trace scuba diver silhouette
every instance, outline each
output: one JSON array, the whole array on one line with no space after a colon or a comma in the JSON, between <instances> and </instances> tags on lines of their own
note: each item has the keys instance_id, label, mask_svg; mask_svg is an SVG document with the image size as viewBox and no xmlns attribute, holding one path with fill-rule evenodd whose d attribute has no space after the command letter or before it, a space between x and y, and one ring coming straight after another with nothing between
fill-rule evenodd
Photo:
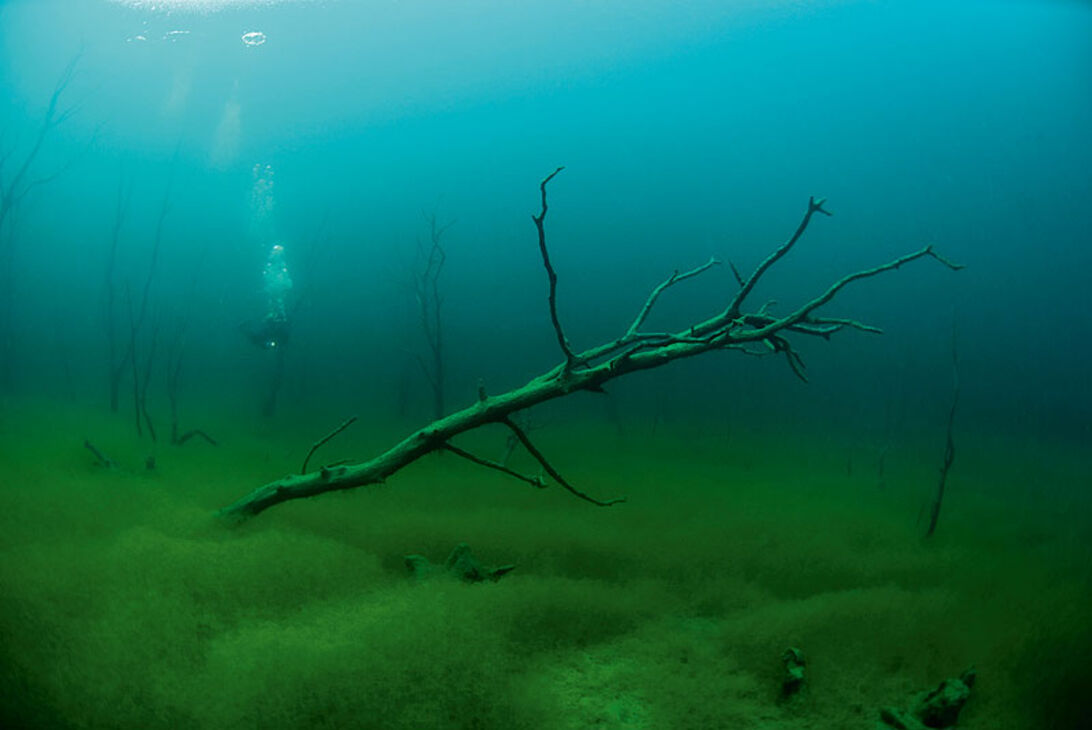
<instances>
[{"instance_id":1,"label":"scuba diver silhouette","mask_svg":"<svg viewBox=\"0 0 1092 730\"><path fill-rule=\"evenodd\" d=\"M263 272L264 287L267 297L267 312L264 318L258 321L249 321L242 324L241 329L245 337L258 348L271 350L283 347L290 339L290 325L287 313L286 299L293 286L284 255L284 245L278 242L272 246Z\"/></svg>"},{"instance_id":2,"label":"scuba diver silhouette","mask_svg":"<svg viewBox=\"0 0 1092 730\"><path fill-rule=\"evenodd\" d=\"M273 349L283 347L289 340L290 329L288 320L280 318L268 316L260 321L251 321L243 323L240 328L247 340L260 349Z\"/></svg>"}]
</instances>

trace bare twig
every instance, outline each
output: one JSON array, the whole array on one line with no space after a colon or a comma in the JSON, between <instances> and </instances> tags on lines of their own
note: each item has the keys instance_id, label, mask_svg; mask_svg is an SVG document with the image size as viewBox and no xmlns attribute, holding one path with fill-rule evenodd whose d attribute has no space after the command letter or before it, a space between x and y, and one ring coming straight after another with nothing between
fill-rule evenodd
<instances>
[{"instance_id":1,"label":"bare twig","mask_svg":"<svg viewBox=\"0 0 1092 730\"><path fill-rule=\"evenodd\" d=\"M444 443L443 448L455 454L476 464L499 471L520 480L530 484L538 488L545 488L547 485L540 475L530 476L516 471L507 466L503 463L479 457L461 448L449 443Z\"/></svg>"},{"instance_id":2,"label":"bare twig","mask_svg":"<svg viewBox=\"0 0 1092 730\"><path fill-rule=\"evenodd\" d=\"M506 418L501 420L502 424L509 428L524 447L541 465L548 475L564 488L575 496L598 506L610 506L627 501L625 497L606 500L600 500L576 489L555 469L542 453L533 443L522 429L511 419Z\"/></svg>"},{"instance_id":3,"label":"bare twig","mask_svg":"<svg viewBox=\"0 0 1092 730\"><path fill-rule=\"evenodd\" d=\"M700 266L680 274L677 270L651 292L641 310L627 331L625 337L633 337L637 335L640 328L644 323L661 293L666 289L679 282L698 275L712 267L722 263L713 256L709 261Z\"/></svg>"},{"instance_id":4,"label":"bare twig","mask_svg":"<svg viewBox=\"0 0 1092 730\"><path fill-rule=\"evenodd\" d=\"M347 428L359 418L355 415L348 418L332 431L321 439L313 444L307 454L303 462L300 473L305 474L307 470L308 463L315 451Z\"/></svg>"},{"instance_id":5,"label":"bare twig","mask_svg":"<svg viewBox=\"0 0 1092 730\"><path fill-rule=\"evenodd\" d=\"M560 166L540 182L541 202L540 214L531 216L537 229L540 253L547 274L549 285L548 301L551 320L559 346L565 356L565 370L571 369L575 362L575 356L564 333L557 313L556 294L558 278L550 259L545 237L544 221L548 208L547 204L546 185L565 168Z\"/></svg>"},{"instance_id":6,"label":"bare twig","mask_svg":"<svg viewBox=\"0 0 1092 730\"><path fill-rule=\"evenodd\" d=\"M743 278L735 264L729 259L729 265L733 274L733 276L737 283L741 288L745 286L745 282Z\"/></svg>"},{"instance_id":7,"label":"bare twig","mask_svg":"<svg viewBox=\"0 0 1092 730\"><path fill-rule=\"evenodd\" d=\"M781 246L772 253L759 265L748 279L742 283L741 287L727 309L728 316L733 318L739 315L742 304L757 283L770 267L791 250L801 237L807 228L813 215L817 212L827 216L832 215L822 207L826 199L810 197L807 210L793 235ZM740 278L737 270L736 277Z\"/></svg>"},{"instance_id":8,"label":"bare twig","mask_svg":"<svg viewBox=\"0 0 1092 730\"><path fill-rule=\"evenodd\" d=\"M837 281L823 293L803 305L793 313L783 318L775 320L752 333L751 339L762 339L778 330L805 322L812 311L827 303L842 289L850 283L898 268L905 264L923 257L932 257L953 270L963 269L962 265L955 264L935 253L930 245L908 255L905 255L885 264L850 274ZM857 325L862 329L868 329L863 325Z\"/></svg>"}]
</instances>

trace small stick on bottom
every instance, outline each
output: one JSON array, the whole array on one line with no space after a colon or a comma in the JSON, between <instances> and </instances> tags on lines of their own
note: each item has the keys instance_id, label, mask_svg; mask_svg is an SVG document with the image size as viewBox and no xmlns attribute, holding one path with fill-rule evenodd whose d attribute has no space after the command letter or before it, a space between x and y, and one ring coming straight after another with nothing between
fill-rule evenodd
<instances>
[{"instance_id":1,"label":"small stick on bottom","mask_svg":"<svg viewBox=\"0 0 1092 730\"><path fill-rule=\"evenodd\" d=\"M84 443L84 447L88 449L94 456L101 466L108 469L116 467L117 464L96 447L88 440L85 439Z\"/></svg>"}]
</instances>

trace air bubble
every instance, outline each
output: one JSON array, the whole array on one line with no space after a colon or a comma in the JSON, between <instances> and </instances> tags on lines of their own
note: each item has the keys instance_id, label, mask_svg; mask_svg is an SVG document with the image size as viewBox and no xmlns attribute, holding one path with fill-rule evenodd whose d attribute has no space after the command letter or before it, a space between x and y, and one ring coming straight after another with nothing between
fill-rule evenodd
<instances>
[{"instance_id":1,"label":"air bubble","mask_svg":"<svg viewBox=\"0 0 1092 730\"><path fill-rule=\"evenodd\" d=\"M259 46L265 43L267 39L265 34L259 31L251 31L242 35L241 39L244 44L248 46Z\"/></svg>"}]
</instances>

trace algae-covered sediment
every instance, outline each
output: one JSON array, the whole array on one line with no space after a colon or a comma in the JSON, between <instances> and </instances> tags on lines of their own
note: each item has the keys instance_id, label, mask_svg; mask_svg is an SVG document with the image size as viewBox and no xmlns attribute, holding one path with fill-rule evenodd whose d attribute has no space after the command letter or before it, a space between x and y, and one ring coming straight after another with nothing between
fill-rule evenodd
<instances>
[{"instance_id":1,"label":"algae-covered sediment","mask_svg":"<svg viewBox=\"0 0 1092 730\"><path fill-rule=\"evenodd\" d=\"M223 445L194 444L162 452L155 471L146 471L123 424L78 406L24 401L3 411L0 501L0 685L4 727L217 728L590 728L873 728L881 706L904 706L914 694L974 664L980 680L959 724L971 728L1077 728L1091 639L1088 505L1062 501L1052 486L1088 479L1088 456L1057 443L1022 444L968 433L939 534L924 542L914 521L935 475L935 439L902 443L887 456L882 487L873 468L874 448L827 433L721 432L691 424L651 431L639 423L622 435L594 420L553 423L538 436L577 481L631 498L627 505L600 510L556 490L539 491L447 456L430 457L385 485L286 505L234 530L213 519L215 509L263 479L296 469L305 447L326 424L300 423L254 436L250 420L211 422ZM440 562L457 542L468 541L484 563L519 566L500 582L413 581L401 561L412 552ZM405 425L367 420L332 447L331 459L367 450L398 434ZM807 684L792 698L781 697L782 654L790 645L807 652ZM102 469L80 445L90 432L121 467Z\"/></svg>"}]
</instances>

